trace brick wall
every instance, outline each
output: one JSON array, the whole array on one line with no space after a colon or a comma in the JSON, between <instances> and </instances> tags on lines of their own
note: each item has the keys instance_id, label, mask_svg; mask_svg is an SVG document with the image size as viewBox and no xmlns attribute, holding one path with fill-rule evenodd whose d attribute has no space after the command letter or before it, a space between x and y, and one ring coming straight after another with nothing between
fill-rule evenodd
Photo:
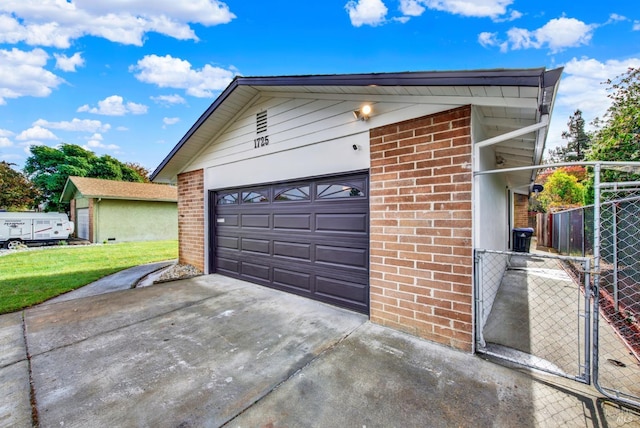
<instances>
[{"instance_id":1,"label":"brick wall","mask_svg":"<svg viewBox=\"0 0 640 428\"><path fill-rule=\"evenodd\" d=\"M529 199L527 195L515 194L514 197L514 227L522 228L529 227L528 205Z\"/></svg>"},{"instance_id":2,"label":"brick wall","mask_svg":"<svg viewBox=\"0 0 640 428\"><path fill-rule=\"evenodd\" d=\"M467 106L461 108L370 130L371 162L370 178L371 186L370 303L370 318L374 322L409 332L424 338L466 351L472 350L472 241L471 185L472 181L470 124L471 108Z\"/></svg>"},{"instance_id":3,"label":"brick wall","mask_svg":"<svg viewBox=\"0 0 640 428\"><path fill-rule=\"evenodd\" d=\"M205 270L204 249L205 242L204 238L205 232L204 189L204 170L199 170L183 173L178 175L178 226L179 248L179 263L184 264L190 264L203 271Z\"/></svg>"},{"instance_id":4,"label":"brick wall","mask_svg":"<svg viewBox=\"0 0 640 428\"><path fill-rule=\"evenodd\" d=\"M70 200L69 218L70 222L74 224L74 233L71 235L76 237L78 236L77 231L76 210L76 202L75 198L74 198Z\"/></svg>"}]
</instances>

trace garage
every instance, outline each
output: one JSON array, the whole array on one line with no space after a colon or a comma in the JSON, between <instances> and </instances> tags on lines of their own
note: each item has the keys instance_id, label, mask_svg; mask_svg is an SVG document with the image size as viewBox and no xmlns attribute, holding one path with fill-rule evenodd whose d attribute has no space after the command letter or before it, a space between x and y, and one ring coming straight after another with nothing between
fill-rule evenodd
<instances>
[{"instance_id":1,"label":"garage","mask_svg":"<svg viewBox=\"0 0 640 428\"><path fill-rule=\"evenodd\" d=\"M369 309L369 208L368 174L362 173L345 176L337 176L266 185L211 191L210 228L212 232L211 271L366 313Z\"/></svg>"},{"instance_id":2,"label":"garage","mask_svg":"<svg viewBox=\"0 0 640 428\"><path fill-rule=\"evenodd\" d=\"M509 194L526 194L532 183L532 172L519 168L539 164L562 69L516 69L279 76L236 77L183 136L152 175L152 181L178 184L179 263L195 265L206 273L226 275L366 313L371 321L455 348L471 351L474 343L475 271L473 248L508 249Z\"/></svg>"}]
</instances>

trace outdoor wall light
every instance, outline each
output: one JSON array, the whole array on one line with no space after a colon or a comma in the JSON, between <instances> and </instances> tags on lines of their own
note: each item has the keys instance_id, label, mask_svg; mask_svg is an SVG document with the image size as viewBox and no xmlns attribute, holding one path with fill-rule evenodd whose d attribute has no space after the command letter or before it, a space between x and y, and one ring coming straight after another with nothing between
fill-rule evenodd
<instances>
[{"instance_id":1,"label":"outdoor wall light","mask_svg":"<svg viewBox=\"0 0 640 428\"><path fill-rule=\"evenodd\" d=\"M372 111L371 105L367 104L365 104L359 109L353 111L354 117L358 120L367 121L369 118Z\"/></svg>"},{"instance_id":2,"label":"outdoor wall light","mask_svg":"<svg viewBox=\"0 0 640 428\"><path fill-rule=\"evenodd\" d=\"M541 192L544 190L544 186L540 184L533 184L531 189L532 191L533 192L537 194L540 192Z\"/></svg>"}]
</instances>

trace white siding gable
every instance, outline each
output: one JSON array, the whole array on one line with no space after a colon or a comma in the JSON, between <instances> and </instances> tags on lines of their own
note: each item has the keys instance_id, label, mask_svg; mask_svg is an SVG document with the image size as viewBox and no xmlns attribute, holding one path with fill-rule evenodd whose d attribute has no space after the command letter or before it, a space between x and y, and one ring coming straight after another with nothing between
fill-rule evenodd
<instances>
[{"instance_id":1,"label":"white siding gable","mask_svg":"<svg viewBox=\"0 0 640 428\"><path fill-rule=\"evenodd\" d=\"M184 171L205 169L205 188L214 189L285 180L368 169L370 165L369 146L369 129L375 127L453 108L451 105L442 105L381 102L373 104L373 114L369 121L356 120L352 113L365 102L340 99L315 99L309 93L302 97L258 97L215 137ZM267 131L259 135L256 131L256 114L267 111ZM268 136L268 145L261 145L262 139L256 144L256 138Z\"/></svg>"}]
</instances>

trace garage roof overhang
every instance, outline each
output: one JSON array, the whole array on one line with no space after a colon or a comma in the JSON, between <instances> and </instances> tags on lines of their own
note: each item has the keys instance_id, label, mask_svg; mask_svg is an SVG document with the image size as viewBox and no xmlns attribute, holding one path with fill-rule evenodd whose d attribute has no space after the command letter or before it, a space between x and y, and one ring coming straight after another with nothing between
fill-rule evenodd
<instances>
[{"instance_id":1,"label":"garage roof overhang","mask_svg":"<svg viewBox=\"0 0 640 428\"><path fill-rule=\"evenodd\" d=\"M548 127L547 123L552 110L562 69L546 70L542 68L529 69L513 69L425 72L260 77L236 77L195 123L150 176L152 180L158 182L175 182L177 177L207 145L211 143L237 115L243 112L258 96L290 96L294 94L332 99L336 98L360 101L435 104L456 106L471 105L477 107L474 126L480 126L484 146L494 148L497 167L506 168L537 164L541 162ZM531 181L531 173L526 176L522 173L509 176L514 185L525 185Z\"/></svg>"}]
</instances>

